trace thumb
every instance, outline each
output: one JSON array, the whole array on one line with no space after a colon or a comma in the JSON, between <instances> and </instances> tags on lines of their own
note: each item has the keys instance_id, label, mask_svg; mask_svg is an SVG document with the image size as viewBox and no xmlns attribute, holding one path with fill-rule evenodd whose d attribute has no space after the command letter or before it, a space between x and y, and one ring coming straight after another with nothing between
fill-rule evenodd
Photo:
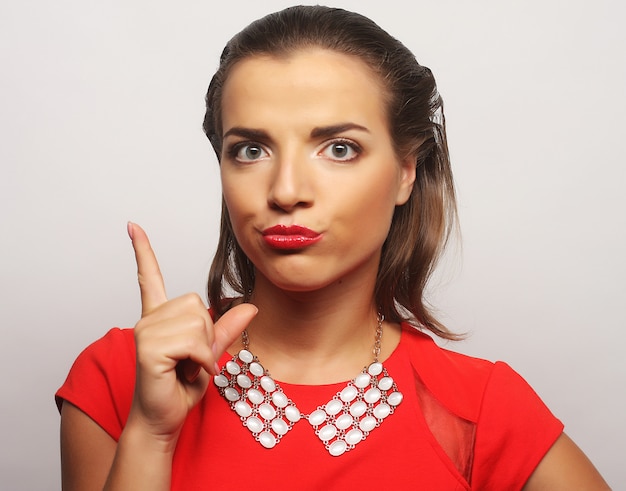
<instances>
[{"instance_id":1,"label":"thumb","mask_svg":"<svg viewBox=\"0 0 626 491\"><path fill-rule=\"evenodd\" d=\"M129 222L128 225L128 233L131 239L135 255L137 267L137 272L142 304L142 317L146 315L151 311L167 301L164 283L160 270L159 265L146 233L139 225Z\"/></svg>"},{"instance_id":2,"label":"thumb","mask_svg":"<svg viewBox=\"0 0 626 491\"><path fill-rule=\"evenodd\" d=\"M243 303L232 308L225 313L214 325L216 353L215 353L217 360L226 350L241 334L247 327L258 312L257 307L251 304Z\"/></svg>"}]
</instances>

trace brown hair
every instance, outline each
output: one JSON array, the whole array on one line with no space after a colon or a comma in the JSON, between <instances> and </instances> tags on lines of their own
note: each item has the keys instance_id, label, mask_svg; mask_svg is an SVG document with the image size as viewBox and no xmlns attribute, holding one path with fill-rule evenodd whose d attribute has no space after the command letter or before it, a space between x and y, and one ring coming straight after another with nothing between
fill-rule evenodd
<instances>
[{"instance_id":1,"label":"brown hair","mask_svg":"<svg viewBox=\"0 0 626 491\"><path fill-rule=\"evenodd\" d=\"M378 75L385 88L389 128L398 157L415 156L417 176L410 198L404 205L396 207L389 234L383 246L375 293L376 301L381 313L390 321L409 321L444 338L453 339L458 338L435 318L425 303L424 292L427 282L446 243L456 217L455 195L447 145L442 101L430 69L420 65L410 51L371 20L359 14L341 9L318 6L296 6L271 14L252 23L229 41L221 55L219 67L211 81L206 98L206 111L203 128L220 160L222 149L221 102L222 89L233 65L246 58L257 55L285 56L307 47L319 47L358 57ZM227 209L223 202L222 218L218 248L212 264L208 282L209 302L219 316L225 308L226 287L247 298L254 285L254 267L236 241Z\"/></svg>"}]
</instances>

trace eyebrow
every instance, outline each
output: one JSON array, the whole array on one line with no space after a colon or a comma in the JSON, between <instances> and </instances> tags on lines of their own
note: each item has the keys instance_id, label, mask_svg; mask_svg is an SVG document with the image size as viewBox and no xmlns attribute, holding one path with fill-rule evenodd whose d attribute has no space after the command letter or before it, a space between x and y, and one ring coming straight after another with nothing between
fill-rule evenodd
<instances>
[{"instance_id":1,"label":"eyebrow","mask_svg":"<svg viewBox=\"0 0 626 491\"><path fill-rule=\"evenodd\" d=\"M311 132L311 137L314 138L327 137L331 136L351 130L358 130L363 131L369 133L369 130L365 127L354 123L346 122L348 123L343 123L321 127L315 127Z\"/></svg>"},{"instance_id":2,"label":"eyebrow","mask_svg":"<svg viewBox=\"0 0 626 491\"><path fill-rule=\"evenodd\" d=\"M312 128L310 136L313 138L319 138L328 137L351 130L357 130L369 133L369 130L365 127L355 123L346 122L333 125ZM252 140L269 140L270 138L269 134L264 130L241 127L233 127L224 133L223 138L233 135Z\"/></svg>"},{"instance_id":3,"label":"eyebrow","mask_svg":"<svg viewBox=\"0 0 626 491\"><path fill-rule=\"evenodd\" d=\"M252 140L265 140L269 139L268 133L262 130L242 127L233 127L223 134L223 139L229 136L233 135Z\"/></svg>"}]
</instances>

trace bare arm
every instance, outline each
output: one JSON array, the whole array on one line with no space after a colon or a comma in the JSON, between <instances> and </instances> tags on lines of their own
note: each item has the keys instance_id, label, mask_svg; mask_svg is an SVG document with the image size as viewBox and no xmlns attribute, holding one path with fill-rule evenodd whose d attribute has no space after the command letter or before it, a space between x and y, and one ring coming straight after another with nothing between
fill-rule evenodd
<instances>
[{"instance_id":1,"label":"bare arm","mask_svg":"<svg viewBox=\"0 0 626 491\"><path fill-rule=\"evenodd\" d=\"M610 491L610 488L588 458L564 432L557 440L542 460L524 487L524 491Z\"/></svg>"},{"instance_id":2,"label":"bare arm","mask_svg":"<svg viewBox=\"0 0 626 491\"><path fill-rule=\"evenodd\" d=\"M82 491L110 489L169 489L170 475L173 450L149 439L140 431L134 431L132 427L126 427L119 444L88 416L66 400L63 404L61 415L61 456L63 491L78 490Z\"/></svg>"},{"instance_id":3,"label":"bare arm","mask_svg":"<svg viewBox=\"0 0 626 491\"><path fill-rule=\"evenodd\" d=\"M145 432L127 425L120 439L119 444L88 416L78 408L66 401L63 405L61 416L61 458L63 491L117 489L150 490L169 489L171 466L174 446L155 441Z\"/></svg>"},{"instance_id":4,"label":"bare arm","mask_svg":"<svg viewBox=\"0 0 626 491\"><path fill-rule=\"evenodd\" d=\"M61 462L63 491L84 490L102 490L108 475L114 456L117 444L114 439L82 411L65 400L61 412Z\"/></svg>"}]
</instances>

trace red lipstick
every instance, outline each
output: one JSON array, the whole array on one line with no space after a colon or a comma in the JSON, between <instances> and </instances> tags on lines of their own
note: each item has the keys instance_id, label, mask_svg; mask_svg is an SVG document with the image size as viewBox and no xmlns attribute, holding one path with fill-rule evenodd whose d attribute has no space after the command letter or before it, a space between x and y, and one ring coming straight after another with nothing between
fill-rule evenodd
<instances>
[{"instance_id":1,"label":"red lipstick","mask_svg":"<svg viewBox=\"0 0 626 491\"><path fill-rule=\"evenodd\" d=\"M275 225L262 231L263 238L270 247L283 250L291 250L302 249L317 242L322 238L322 234L302 226L296 225L287 226L283 225Z\"/></svg>"}]
</instances>

